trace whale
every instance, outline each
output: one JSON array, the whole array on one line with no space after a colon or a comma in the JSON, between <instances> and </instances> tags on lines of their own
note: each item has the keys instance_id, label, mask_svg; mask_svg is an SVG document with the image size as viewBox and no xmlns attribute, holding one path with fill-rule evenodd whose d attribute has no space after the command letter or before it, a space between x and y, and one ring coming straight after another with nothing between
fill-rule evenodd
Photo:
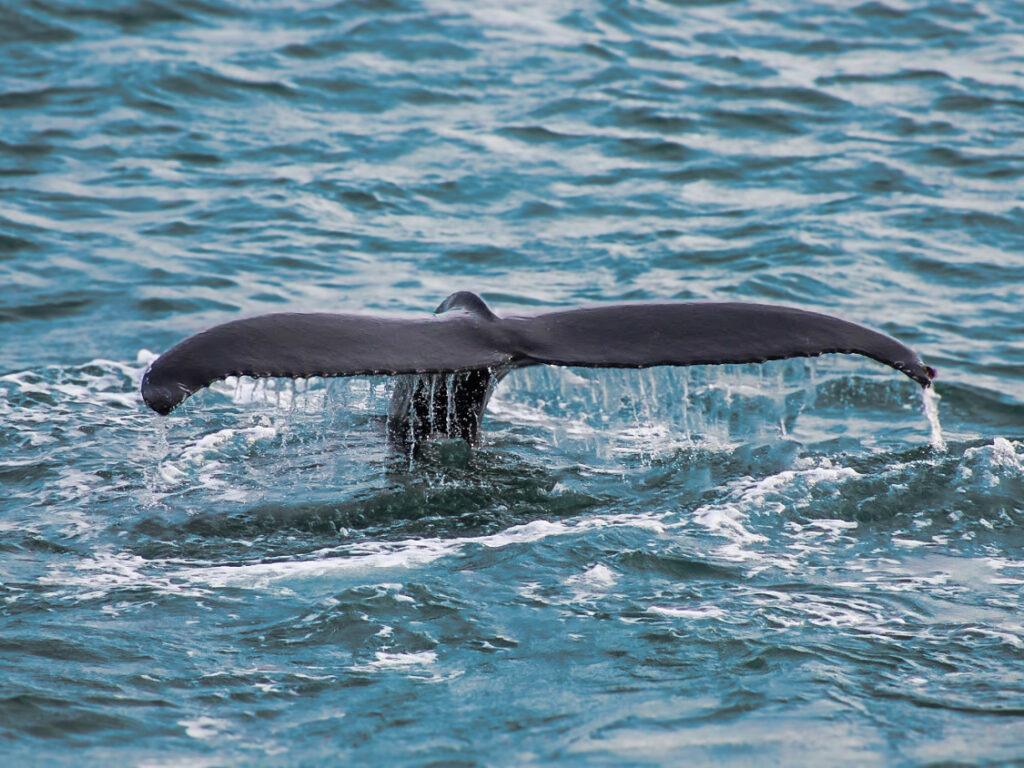
<instances>
[{"instance_id":1,"label":"whale","mask_svg":"<svg viewBox=\"0 0 1024 768\"><path fill-rule=\"evenodd\" d=\"M398 377L387 412L386 429L390 441L408 448L435 437L458 438L477 444L487 402L499 382L512 370L537 365L626 368L753 363L837 353L863 356L893 368L927 389L937 374L912 348L880 331L830 315L788 306L740 302L640 302L587 306L527 315L498 316L477 293L460 290L447 297L431 315L410 318L349 313L274 313L229 321L184 339L154 360L141 378L141 395L148 408L166 416L191 395L217 381L233 376L295 378L385 375Z\"/></svg>"}]
</instances>

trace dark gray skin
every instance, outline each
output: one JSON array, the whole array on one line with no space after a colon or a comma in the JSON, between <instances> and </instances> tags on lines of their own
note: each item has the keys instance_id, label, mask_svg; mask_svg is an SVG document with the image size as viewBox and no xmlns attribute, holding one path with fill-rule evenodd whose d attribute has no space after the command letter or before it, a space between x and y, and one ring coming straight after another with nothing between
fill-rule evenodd
<instances>
[{"instance_id":1,"label":"dark gray skin","mask_svg":"<svg viewBox=\"0 0 1024 768\"><path fill-rule=\"evenodd\" d=\"M435 435L463 439L472 444L477 443L486 405L497 384L507 372L484 369L450 374L403 375L393 392L388 411L387 430L389 442L404 449L413 448Z\"/></svg>"},{"instance_id":2,"label":"dark gray skin","mask_svg":"<svg viewBox=\"0 0 1024 768\"><path fill-rule=\"evenodd\" d=\"M389 408L388 433L393 441L410 448L436 435L477 442L485 406L496 385L511 369L541 364L587 367L639 368L666 365L749 363L830 353L860 354L895 368L926 388L937 374L912 349L885 334L824 314L789 307L744 303L639 303L579 308L530 316L497 317L477 294L461 291L448 296L432 317L420 319L388 318L348 314L272 314L228 322L185 339L158 358L144 374L140 391L147 406L164 416L194 392L228 376L305 378L363 375L401 375Z\"/></svg>"}]
</instances>

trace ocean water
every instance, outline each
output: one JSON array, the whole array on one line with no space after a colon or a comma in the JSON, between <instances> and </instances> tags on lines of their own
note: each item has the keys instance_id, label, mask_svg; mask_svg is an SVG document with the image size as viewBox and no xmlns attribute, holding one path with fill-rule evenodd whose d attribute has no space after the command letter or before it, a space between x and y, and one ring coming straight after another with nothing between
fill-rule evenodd
<instances>
[{"instance_id":1,"label":"ocean water","mask_svg":"<svg viewBox=\"0 0 1024 768\"><path fill-rule=\"evenodd\" d=\"M0 752L15 765L897 765L1021 765L1024 756L1024 7L1017 0L549 2L162 0L3 0L0 14ZM164 419L144 409L137 386L147 363L184 336L228 319L273 311L427 313L455 289L478 290L499 314L622 300L709 299L773 302L833 313L900 337L938 369L936 427L910 380L867 359L834 357L756 365L620 371L537 369L510 374L489 406L479 449L439 441L412 463L390 454L381 430L389 380L224 381Z\"/></svg>"}]
</instances>

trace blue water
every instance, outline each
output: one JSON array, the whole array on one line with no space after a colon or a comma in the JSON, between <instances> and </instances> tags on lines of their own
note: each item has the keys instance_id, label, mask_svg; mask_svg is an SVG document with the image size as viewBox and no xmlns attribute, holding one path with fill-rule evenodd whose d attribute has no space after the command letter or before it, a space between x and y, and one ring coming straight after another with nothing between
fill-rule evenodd
<instances>
[{"instance_id":1,"label":"blue water","mask_svg":"<svg viewBox=\"0 0 1024 768\"><path fill-rule=\"evenodd\" d=\"M256 0L27 0L0 4L0 752L17 764L134 765L763 765L999 765L1024 762L1024 10L1020 2L539 2L260 2ZM479 450L438 442L411 465L389 453L381 432L389 381L223 382L163 420L143 407L136 387L148 361L188 334L235 317L280 310L427 313L453 289L479 290L500 314L627 299L763 300L834 313L899 336L936 368L943 452L912 381L863 357L652 371L531 370L512 373L490 403Z\"/></svg>"}]
</instances>

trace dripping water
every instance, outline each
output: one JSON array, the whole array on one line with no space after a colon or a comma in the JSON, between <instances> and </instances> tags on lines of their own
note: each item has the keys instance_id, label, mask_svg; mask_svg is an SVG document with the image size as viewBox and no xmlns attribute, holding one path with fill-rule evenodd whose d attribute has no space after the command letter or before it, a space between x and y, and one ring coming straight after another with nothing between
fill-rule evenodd
<instances>
[{"instance_id":1,"label":"dripping water","mask_svg":"<svg viewBox=\"0 0 1024 768\"><path fill-rule=\"evenodd\" d=\"M454 389L456 374L452 373L445 376L445 383L447 400L446 407L446 433L450 435L453 431L455 403L454 396Z\"/></svg>"},{"instance_id":2,"label":"dripping water","mask_svg":"<svg viewBox=\"0 0 1024 768\"><path fill-rule=\"evenodd\" d=\"M938 403L941 398L936 392L934 385L921 389L923 411L930 425L930 442L932 449L939 453L945 453L947 448L938 414Z\"/></svg>"}]
</instances>

